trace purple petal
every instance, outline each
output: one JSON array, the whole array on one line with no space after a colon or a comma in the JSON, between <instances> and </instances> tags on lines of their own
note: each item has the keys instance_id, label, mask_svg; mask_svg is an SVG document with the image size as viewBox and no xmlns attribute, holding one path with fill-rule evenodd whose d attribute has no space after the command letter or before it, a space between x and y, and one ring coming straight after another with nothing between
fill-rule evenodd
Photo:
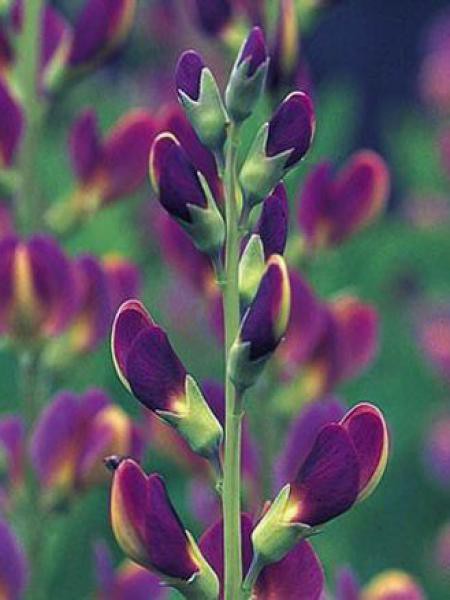
<instances>
[{"instance_id":1,"label":"purple petal","mask_svg":"<svg viewBox=\"0 0 450 600\"><path fill-rule=\"evenodd\" d=\"M0 419L0 453L4 452L7 460L8 477L12 483L17 483L22 479L23 473L25 429L23 421L21 417L14 415L3 415Z\"/></svg>"},{"instance_id":2,"label":"purple petal","mask_svg":"<svg viewBox=\"0 0 450 600\"><path fill-rule=\"evenodd\" d=\"M150 161L159 195L159 201L168 213L186 222L192 222L188 206L190 204L206 208L206 198L202 188L195 168L183 148L172 134L162 134L154 141Z\"/></svg>"},{"instance_id":3,"label":"purple petal","mask_svg":"<svg viewBox=\"0 0 450 600\"><path fill-rule=\"evenodd\" d=\"M43 22L42 25L43 31L42 36L41 59L41 68L45 68L57 54L60 49L63 49L69 38L71 32L68 24L59 11L56 11L54 7L46 5L42 17Z\"/></svg>"},{"instance_id":4,"label":"purple petal","mask_svg":"<svg viewBox=\"0 0 450 600\"><path fill-rule=\"evenodd\" d=\"M80 408L76 396L69 392L62 392L43 410L34 429L31 442L31 454L33 465L43 486L48 487L69 487L74 484L77 453L80 433Z\"/></svg>"},{"instance_id":5,"label":"purple petal","mask_svg":"<svg viewBox=\"0 0 450 600\"><path fill-rule=\"evenodd\" d=\"M230 0L195 0L197 11L197 18L199 26L207 35L213 36L221 32L232 16L232 6Z\"/></svg>"},{"instance_id":6,"label":"purple petal","mask_svg":"<svg viewBox=\"0 0 450 600\"><path fill-rule=\"evenodd\" d=\"M359 461L353 444L349 435L340 424L330 424L324 426L319 433L311 451L301 467L292 485L291 498L292 503L298 502L298 512L293 520L315 526L326 522L348 510L354 503L358 495L360 472Z\"/></svg>"},{"instance_id":7,"label":"purple petal","mask_svg":"<svg viewBox=\"0 0 450 600\"><path fill-rule=\"evenodd\" d=\"M100 541L95 543L94 548L94 557L95 571L97 586L97 590L100 594L100 597L112 597L115 583L115 576L111 553L105 542Z\"/></svg>"},{"instance_id":8,"label":"purple petal","mask_svg":"<svg viewBox=\"0 0 450 600\"><path fill-rule=\"evenodd\" d=\"M176 403L184 398L185 379L187 374L183 365L172 348L164 331L157 326L153 326L140 332L133 342L127 356L125 370L130 387L136 398L151 410L164 410L176 412Z\"/></svg>"},{"instance_id":9,"label":"purple petal","mask_svg":"<svg viewBox=\"0 0 450 600\"><path fill-rule=\"evenodd\" d=\"M71 341L76 352L86 352L93 349L107 336L112 318L112 310L107 277L98 260L92 256L81 256L74 263L75 272L77 284L78 306L77 314L71 330Z\"/></svg>"},{"instance_id":10,"label":"purple petal","mask_svg":"<svg viewBox=\"0 0 450 600\"><path fill-rule=\"evenodd\" d=\"M6 600L20 600L25 590L27 577L27 567L25 554L19 542L8 525L6 521L0 520L0 589L4 592Z\"/></svg>"},{"instance_id":11,"label":"purple petal","mask_svg":"<svg viewBox=\"0 0 450 600\"><path fill-rule=\"evenodd\" d=\"M115 588L117 596L117 600L162 600L167 598L167 590L161 584L159 578L147 570L134 563L130 562L120 568L117 574Z\"/></svg>"},{"instance_id":12,"label":"purple petal","mask_svg":"<svg viewBox=\"0 0 450 600\"><path fill-rule=\"evenodd\" d=\"M101 144L96 115L93 110L86 110L75 121L70 131L69 146L70 155L73 168L76 175L82 182L86 182L93 174L98 167L102 154Z\"/></svg>"},{"instance_id":13,"label":"purple petal","mask_svg":"<svg viewBox=\"0 0 450 600\"><path fill-rule=\"evenodd\" d=\"M277 464L276 468L278 487L281 488L288 482L293 480L312 449L318 434L324 425L339 422L344 415L345 411L343 404L336 397L330 396L314 402L304 408L298 417L294 420L289 429L283 450Z\"/></svg>"},{"instance_id":14,"label":"purple petal","mask_svg":"<svg viewBox=\"0 0 450 600\"><path fill-rule=\"evenodd\" d=\"M324 219L328 213L329 209L328 207L332 200L332 165L328 162L322 162L312 169L305 181L301 195L300 204L298 215L298 220L300 228L305 235L309 244L313 247L320 247L324 245L328 242L329 234L329 224Z\"/></svg>"},{"instance_id":15,"label":"purple petal","mask_svg":"<svg viewBox=\"0 0 450 600\"><path fill-rule=\"evenodd\" d=\"M278 331L277 322L286 302L286 293L289 293L289 287L286 283L287 277L283 264L279 259L278 255L273 255L278 259L268 263L266 271L263 276L256 295L244 317L240 334L241 342L250 342L250 359L255 360L267 355L275 350L280 341L284 331Z\"/></svg>"},{"instance_id":16,"label":"purple petal","mask_svg":"<svg viewBox=\"0 0 450 600\"><path fill-rule=\"evenodd\" d=\"M190 553L189 543L184 528L169 499L165 485L162 479L159 475L154 474L149 476L147 484L148 494L148 503L146 513L146 532L150 561L153 567L162 573L171 577L187 580L199 570Z\"/></svg>"},{"instance_id":17,"label":"purple petal","mask_svg":"<svg viewBox=\"0 0 450 600\"><path fill-rule=\"evenodd\" d=\"M3 333L8 329L10 313L12 306L14 290L13 289L13 269L14 259L18 241L15 237L8 237L0 241L0 331Z\"/></svg>"},{"instance_id":18,"label":"purple petal","mask_svg":"<svg viewBox=\"0 0 450 600\"><path fill-rule=\"evenodd\" d=\"M214 155L208 148L201 143L195 131L191 125L184 112L179 105L174 105L168 109L161 124L161 131L167 130L174 134L181 144L192 162L196 170L201 171L205 177L216 201L221 203L223 199L223 186L219 177L217 165Z\"/></svg>"},{"instance_id":19,"label":"purple petal","mask_svg":"<svg viewBox=\"0 0 450 600\"><path fill-rule=\"evenodd\" d=\"M413 577L402 571L393 569L384 571L373 578L363 589L361 594L364 599L371 600L426 600L425 594Z\"/></svg>"},{"instance_id":20,"label":"purple petal","mask_svg":"<svg viewBox=\"0 0 450 600\"><path fill-rule=\"evenodd\" d=\"M365 497L372 492L380 480L386 467L389 449L389 437L386 423L380 409L368 403L362 403L354 407L342 420L341 423L348 433L354 445L360 463L359 498Z\"/></svg>"},{"instance_id":21,"label":"purple petal","mask_svg":"<svg viewBox=\"0 0 450 600\"><path fill-rule=\"evenodd\" d=\"M184 93L190 98L195 101L198 100L200 93L200 84L202 71L205 66L201 56L196 52L192 50L184 52L180 57L176 67L176 88Z\"/></svg>"},{"instance_id":22,"label":"purple petal","mask_svg":"<svg viewBox=\"0 0 450 600\"><path fill-rule=\"evenodd\" d=\"M121 197L132 195L145 180L147 175L149 152L156 133L156 127L154 121L145 110L135 110L126 114L114 127L108 134L105 140L103 148L103 159L102 166L106 180L105 202L111 202Z\"/></svg>"},{"instance_id":23,"label":"purple petal","mask_svg":"<svg viewBox=\"0 0 450 600\"><path fill-rule=\"evenodd\" d=\"M287 89L292 86L299 63L300 56L299 29L297 22L296 8L293 0L281 0L279 4L279 12L276 29L274 43L270 53L270 58L268 78L268 86L271 91Z\"/></svg>"},{"instance_id":24,"label":"purple petal","mask_svg":"<svg viewBox=\"0 0 450 600\"><path fill-rule=\"evenodd\" d=\"M202 536L199 543L200 550L219 578L221 590L219 600L223 599L224 556L223 551L224 542L223 531L223 520L221 519L210 527ZM251 536L253 525L251 518L246 514L241 514L242 560L243 572L246 573L250 566L253 555Z\"/></svg>"},{"instance_id":25,"label":"purple petal","mask_svg":"<svg viewBox=\"0 0 450 600\"><path fill-rule=\"evenodd\" d=\"M291 599L302 600L321 600L324 588L324 574L321 564L312 547L307 541L302 541L281 560L264 568L256 583L254 596L255 600Z\"/></svg>"},{"instance_id":26,"label":"purple petal","mask_svg":"<svg viewBox=\"0 0 450 600\"><path fill-rule=\"evenodd\" d=\"M347 567L348 568L341 568L338 572L336 579L336 600L360 600L360 587L353 570Z\"/></svg>"},{"instance_id":27,"label":"purple petal","mask_svg":"<svg viewBox=\"0 0 450 600\"><path fill-rule=\"evenodd\" d=\"M263 31L258 27L254 27L248 36L239 59L239 64L246 60L249 61L248 65L247 77L251 77L262 63L267 59L267 53Z\"/></svg>"},{"instance_id":28,"label":"purple petal","mask_svg":"<svg viewBox=\"0 0 450 600\"><path fill-rule=\"evenodd\" d=\"M436 418L432 423L426 433L425 460L426 472L445 489L450 486L450 417L444 413Z\"/></svg>"},{"instance_id":29,"label":"purple petal","mask_svg":"<svg viewBox=\"0 0 450 600\"><path fill-rule=\"evenodd\" d=\"M367 367L374 360L378 347L378 313L373 306L363 303L356 298L349 296L344 296L335 301L332 305L332 310L337 322L341 337L340 349L342 360L340 379L348 379L354 377Z\"/></svg>"},{"instance_id":30,"label":"purple petal","mask_svg":"<svg viewBox=\"0 0 450 600\"><path fill-rule=\"evenodd\" d=\"M286 160L285 167L286 169L295 165L307 152L311 144L315 127L315 122L314 111L311 99L307 95L302 92L293 92L281 103L269 122L268 137L266 147L266 152L269 157L274 156L289 150L293 150Z\"/></svg>"},{"instance_id":31,"label":"purple petal","mask_svg":"<svg viewBox=\"0 0 450 600\"><path fill-rule=\"evenodd\" d=\"M23 117L22 110L19 104L13 96L5 81L0 78L0 159L3 166L9 167L12 163L19 145L23 128Z\"/></svg>"},{"instance_id":32,"label":"purple petal","mask_svg":"<svg viewBox=\"0 0 450 600\"><path fill-rule=\"evenodd\" d=\"M278 352L280 363L287 376L291 377L298 372L298 367L306 361L312 354L318 343L326 325L325 311L320 300L315 295L308 283L296 272L290 270L291 302L290 317L285 339Z\"/></svg>"},{"instance_id":33,"label":"purple petal","mask_svg":"<svg viewBox=\"0 0 450 600\"><path fill-rule=\"evenodd\" d=\"M146 310L142 303L135 299L131 299L123 303L117 312L114 321L112 329L112 346L113 358L120 376L126 380L127 376L126 366L128 355L134 341L139 334L154 325L152 318Z\"/></svg>"},{"instance_id":34,"label":"purple petal","mask_svg":"<svg viewBox=\"0 0 450 600\"><path fill-rule=\"evenodd\" d=\"M283 183L279 183L269 197L264 200L262 212L255 229L255 233L259 234L263 243L265 259L268 260L272 254L283 254L285 249L288 231L288 221L289 217L288 210L288 201L286 189Z\"/></svg>"}]
</instances>

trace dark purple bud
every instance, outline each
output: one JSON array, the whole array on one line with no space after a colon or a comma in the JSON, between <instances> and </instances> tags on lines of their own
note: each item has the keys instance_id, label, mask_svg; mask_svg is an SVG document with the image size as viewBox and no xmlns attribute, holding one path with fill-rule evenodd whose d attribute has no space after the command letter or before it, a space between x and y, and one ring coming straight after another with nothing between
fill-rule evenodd
<instances>
[{"instance_id":1,"label":"dark purple bud","mask_svg":"<svg viewBox=\"0 0 450 600\"><path fill-rule=\"evenodd\" d=\"M203 61L199 54L192 50L184 52L180 57L176 67L176 73L175 77L176 81L176 87L178 91L180 90L186 94L191 100L197 101L200 94L200 85L202 72L205 66Z\"/></svg>"},{"instance_id":2,"label":"dark purple bud","mask_svg":"<svg viewBox=\"0 0 450 600\"><path fill-rule=\"evenodd\" d=\"M307 152L311 144L315 128L315 118L314 111L311 99L305 94L299 91L290 93L279 106L269 123L268 135L266 147L266 152L269 157L275 156L281 153L291 150L286 160L284 168L287 169L295 165Z\"/></svg>"},{"instance_id":3,"label":"dark purple bud","mask_svg":"<svg viewBox=\"0 0 450 600\"><path fill-rule=\"evenodd\" d=\"M283 254L285 249L288 231L288 220L289 216L288 209L288 201L286 189L283 183L279 183L270 196L264 201L261 215L256 226L255 231L261 238L263 245L266 262L272 254Z\"/></svg>"},{"instance_id":4,"label":"dark purple bud","mask_svg":"<svg viewBox=\"0 0 450 600\"><path fill-rule=\"evenodd\" d=\"M0 587L3 597L8 600L20 600L24 594L27 581L27 563L24 551L15 535L6 521L0 519Z\"/></svg>"},{"instance_id":5,"label":"dark purple bud","mask_svg":"<svg viewBox=\"0 0 450 600\"><path fill-rule=\"evenodd\" d=\"M153 184L158 193L161 204L171 215L188 223L192 221L188 205L194 205L207 208L207 201L195 168L184 150L176 138L171 133L163 133L158 136L153 144L150 156L150 170Z\"/></svg>"},{"instance_id":6,"label":"dark purple bud","mask_svg":"<svg viewBox=\"0 0 450 600\"><path fill-rule=\"evenodd\" d=\"M238 65L248 60L248 67L247 76L250 77L254 74L258 67L266 61L267 57L267 53L264 36L262 30L258 27L254 27L247 38L242 52L239 59Z\"/></svg>"}]
</instances>

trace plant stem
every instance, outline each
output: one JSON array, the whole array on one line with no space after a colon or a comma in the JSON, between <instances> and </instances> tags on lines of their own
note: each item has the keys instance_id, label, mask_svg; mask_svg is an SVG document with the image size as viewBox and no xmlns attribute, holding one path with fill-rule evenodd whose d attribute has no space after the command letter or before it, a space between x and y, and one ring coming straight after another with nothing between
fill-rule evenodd
<instances>
[{"instance_id":1,"label":"plant stem","mask_svg":"<svg viewBox=\"0 0 450 600\"><path fill-rule=\"evenodd\" d=\"M240 466L242 409L234 386L226 371L226 407L223 497L224 538L224 600L235 600L239 598L242 579L240 499ZM225 268L226 282L224 296L225 351L225 369L227 369L229 351L238 333L240 321L238 279L239 241L238 223L239 219L236 190L236 166L239 129L231 122L229 132L225 163L226 215L226 245Z\"/></svg>"},{"instance_id":2,"label":"plant stem","mask_svg":"<svg viewBox=\"0 0 450 600\"><path fill-rule=\"evenodd\" d=\"M16 209L18 220L24 233L28 234L33 230L40 219L39 195L37 189L37 162L36 158L39 143L43 109L39 93L39 69L41 42L41 14L44 0L24 0L23 5L23 20L22 31L18 39L17 49L18 53L16 72L25 119L25 128L21 145L19 160L19 184L16 199Z\"/></svg>"}]
</instances>

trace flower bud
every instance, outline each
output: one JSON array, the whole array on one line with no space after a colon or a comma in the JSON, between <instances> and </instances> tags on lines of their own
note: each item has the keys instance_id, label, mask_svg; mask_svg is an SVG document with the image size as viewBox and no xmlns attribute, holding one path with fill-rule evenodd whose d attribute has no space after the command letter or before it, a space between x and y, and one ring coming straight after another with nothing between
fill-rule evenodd
<instances>
[{"instance_id":1,"label":"flower bud","mask_svg":"<svg viewBox=\"0 0 450 600\"><path fill-rule=\"evenodd\" d=\"M248 241L244 249L239 264L239 273L238 280L240 300L245 307L253 300L258 288L265 270L265 264L263 244L259 235L253 234Z\"/></svg>"},{"instance_id":2,"label":"flower bud","mask_svg":"<svg viewBox=\"0 0 450 600\"><path fill-rule=\"evenodd\" d=\"M129 300L122 305L116 315L113 326L111 343L114 363L119 376L127 389L145 406L178 430L194 451L208 458L216 456L223 436L222 427L212 412L196 382L187 372L172 348L164 331L155 324L141 303L136 300Z\"/></svg>"},{"instance_id":3,"label":"flower bud","mask_svg":"<svg viewBox=\"0 0 450 600\"><path fill-rule=\"evenodd\" d=\"M376 218L385 206L389 191L390 182L387 166L379 155L372 151L364 150L355 154L337 176L333 176L330 163L321 163L308 177L303 190L299 212L299 224L309 246L316 249L340 244L352 234L364 227Z\"/></svg>"},{"instance_id":4,"label":"flower bud","mask_svg":"<svg viewBox=\"0 0 450 600\"><path fill-rule=\"evenodd\" d=\"M275 351L284 335L287 327L290 309L290 290L288 273L283 257L274 254L268 262L255 297L244 315L238 336L231 349L228 366L228 373L237 388L242 391L253 384L263 369L265 364Z\"/></svg>"},{"instance_id":5,"label":"flower bud","mask_svg":"<svg viewBox=\"0 0 450 600\"><path fill-rule=\"evenodd\" d=\"M204 558L191 534L183 529L181 522L170 501L164 482L157 473L147 476L136 462L130 459L118 460L108 461L114 470L111 494L111 521L114 534L123 551L134 561L157 574L169 585L176 588L187 597L203 600L216 600L219 593L219 585L216 575Z\"/></svg>"},{"instance_id":6,"label":"flower bud","mask_svg":"<svg viewBox=\"0 0 450 600\"><path fill-rule=\"evenodd\" d=\"M283 183L279 183L274 189L272 193L264 200L261 214L254 231L260 236L263 244L265 258L267 261L272 254L278 254L283 255L286 245L288 232L289 218L288 199L286 189Z\"/></svg>"},{"instance_id":7,"label":"flower bud","mask_svg":"<svg viewBox=\"0 0 450 600\"><path fill-rule=\"evenodd\" d=\"M219 252L224 242L225 230L223 219L218 209L207 182L203 174L196 170L185 151L175 137L169 133L163 133L158 136L153 144L150 156L150 174L153 185L158 194L159 200L168 213L172 215L191 237L198 249L208 254L215 255Z\"/></svg>"},{"instance_id":8,"label":"flower bud","mask_svg":"<svg viewBox=\"0 0 450 600\"><path fill-rule=\"evenodd\" d=\"M254 27L247 38L242 45L232 70L225 93L225 101L227 110L230 116L235 122L240 123L246 119L251 115L263 89L268 67L268 59L264 36L259 27Z\"/></svg>"},{"instance_id":9,"label":"flower bud","mask_svg":"<svg viewBox=\"0 0 450 600\"><path fill-rule=\"evenodd\" d=\"M204 64L199 54L191 50L183 53L178 62L176 70L176 80L177 92L181 103L192 125L203 144L213 151L220 151L225 141L228 118L215 80L211 72Z\"/></svg>"},{"instance_id":10,"label":"flower bud","mask_svg":"<svg viewBox=\"0 0 450 600\"><path fill-rule=\"evenodd\" d=\"M311 144L315 127L314 109L311 100L306 94L297 91L290 93L279 106L269 122L263 125L257 134L239 176L245 195L246 201L250 207L262 201L285 174L290 169L303 158Z\"/></svg>"}]
</instances>

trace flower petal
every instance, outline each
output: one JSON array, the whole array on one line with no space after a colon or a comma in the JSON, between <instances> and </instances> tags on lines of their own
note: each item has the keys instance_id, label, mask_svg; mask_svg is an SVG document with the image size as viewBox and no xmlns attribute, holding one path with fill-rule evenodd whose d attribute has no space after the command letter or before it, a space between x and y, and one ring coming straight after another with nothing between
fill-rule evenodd
<instances>
[{"instance_id":1,"label":"flower petal","mask_svg":"<svg viewBox=\"0 0 450 600\"><path fill-rule=\"evenodd\" d=\"M265 258L267 261L272 254L283 254L285 249L288 231L288 201L286 189L283 183L279 183L275 188L271 195L264 201L261 215L256 226L255 231L261 238L263 245Z\"/></svg>"}]
</instances>

